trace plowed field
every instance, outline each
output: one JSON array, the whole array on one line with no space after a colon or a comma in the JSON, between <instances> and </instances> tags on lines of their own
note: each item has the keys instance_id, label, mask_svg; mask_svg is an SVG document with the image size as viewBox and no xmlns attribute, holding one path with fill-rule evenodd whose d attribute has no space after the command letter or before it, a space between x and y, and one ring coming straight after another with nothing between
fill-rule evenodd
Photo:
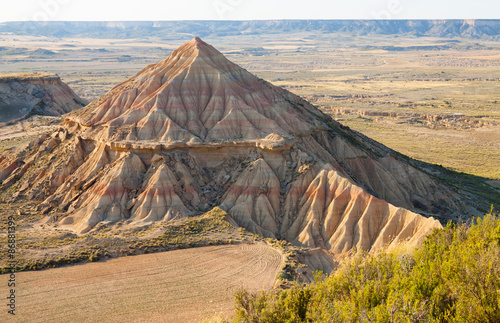
<instances>
[{"instance_id":1,"label":"plowed field","mask_svg":"<svg viewBox=\"0 0 500 323\"><path fill-rule=\"evenodd\" d=\"M8 316L5 308L0 315L0 321L27 322L194 322L220 315L231 315L233 308L233 292L241 286L253 291L272 287L283 258L279 252L263 244L244 244L242 245L214 246L126 257L100 262L32 272L17 273L16 310L16 317ZM3 275L3 280L6 286L7 275Z\"/></svg>"}]
</instances>

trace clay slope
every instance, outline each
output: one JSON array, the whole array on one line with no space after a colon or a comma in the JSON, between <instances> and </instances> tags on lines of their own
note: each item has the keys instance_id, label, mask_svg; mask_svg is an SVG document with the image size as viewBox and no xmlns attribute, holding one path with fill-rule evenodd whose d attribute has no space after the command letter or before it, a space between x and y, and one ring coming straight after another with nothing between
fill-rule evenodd
<instances>
[{"instance_id":1,"label":"clay slope","mask_svg":"<svg viewBox=\"0 0 500 323\"><path fill-rule=\"evenodd\" d=\"M307 102L289 92L261 80L231 62L211 46L196 38L175 51L164 61L147 67L132 78L116 86L100 99L68 115L58 131L36 140L19 156L7 156L0 161L0 174L4 192L8 187L17 192L13 198L40 201L40 210L48 214L50 220L85 234L101 222L125 222L129 225L141 225L201 214L217 205L228 212L237 224L255 233L290 241L298 245L323 248L333 253L344 253L355 247L359 250L375 249L405 241L417 242L434 227L441 227L437 220L416 213L445 217L470 208L462 201L463 195L414 166L409 159L337 123Z\"/></svg>"},{"instance_id":2,"label":"clay slope","mask_svg":"<svg viewBox=\"0 0 500 323\"><path fill-rule=\"evenodd\" d=\"M75 94L68 85L62 82L60 78L56 75L40 73L34 73L32 74L0 74L0 123L11 122L30 115L58 116L82 107L87 103Z\"/></svg>"},{"instance_id":3,"label":"clay slope","mask_svg":"<svg viewBox=\"0 0 500 323\"><path fill-rule=\"evenodd\" d=\"M175 50L165 61L149 66L130 79L116 86L102 98L70 117L68 121L86 127L85 136L104 141L112 141L118 144L141 142L141 145L156 145L193 144L263 139L270 134L285 137L305 135L318 130L327 130L326 125L316 119L311 106L300 106L300 100L286 91L274 87L227 60L221 53L199 39L199 37Z\"/></svg>"}]
</instances>

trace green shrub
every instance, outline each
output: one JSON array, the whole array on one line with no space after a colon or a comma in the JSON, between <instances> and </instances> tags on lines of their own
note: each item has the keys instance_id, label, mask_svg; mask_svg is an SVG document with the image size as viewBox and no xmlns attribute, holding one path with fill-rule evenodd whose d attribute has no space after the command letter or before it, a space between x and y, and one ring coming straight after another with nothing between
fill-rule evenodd
<instances>
[{"instance_id":1,"label":"green shrub","mask_svg":"<svg viewBox=\"0 0 500 323\"><path fill-rule=\"evenodd\" d=\"M236 294L237 316L234 321L243 322L500 322L500 221L498 216L490 214L481 219L477 219L475 224L449 224L444 228L431 233L413 254L398 255L394 253L365 254L356 256L343 264L334 274L322 280L318 274L315 284L300 287L296 286L288 290L254 294L241 291Z\"/></svg>"},{"instance_id":2,"label":"green shrub","mask_svg":"<svg viewBox=\"0 0 500 323\"><path fill-rule=\"evenodd\" d=\"M312 295L310 289L294 287L286 291L273 294L266 294L264 291L257 294L251 294L244 290L237 291L235 294L236 304L236 321L258 323L276 323L280 322L287 323L305 322L309 303Z\"/></svg>"}]
</instances>

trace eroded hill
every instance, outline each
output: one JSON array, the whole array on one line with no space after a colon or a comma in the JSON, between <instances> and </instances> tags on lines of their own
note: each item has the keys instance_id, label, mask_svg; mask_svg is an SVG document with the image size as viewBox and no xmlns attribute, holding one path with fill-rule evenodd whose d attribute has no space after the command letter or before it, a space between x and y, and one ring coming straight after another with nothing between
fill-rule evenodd
<instances>
[{"instance_id":1,"label":"eroded hill","mask_svg":"<svg viewBox=\"0 0 500 323\"><path fill-rule=\"evenodd\" d=\"M229 61L213 47L196 37L172 53L167 59L147 67L86 107L69 114L58 130L50 135L37 138L19 155L2 157L0 168L3 195L8 199L40 201L39 210L47 215L47 221L83 234L92 230L100 223L123 223L133 227L202 214L217 206L226 211L238 225L263 236L287 240L297 245L328 250L332 254L341 254L352 250L371 250L407 242L418 242L432 229L441 225L430 215L446 220L461 214L475 214L475 198L442 182L409 159L370 139L339 124L304 100L255 76Z\"/></svg>"},{"instance_id":2,"label":"eroded hill","mask_svg":"<svg viewBox=\"0 0 500 323\"><path fill-rule=\"evenodd\" d=\"M62 82L59 76L45 73L21 73L19 74L0 74L0 123L11 122L34 115L54 116L58 116L82 107L86 105L86 102L77 96L69 86Z\"/></svg>"}]
</instances>

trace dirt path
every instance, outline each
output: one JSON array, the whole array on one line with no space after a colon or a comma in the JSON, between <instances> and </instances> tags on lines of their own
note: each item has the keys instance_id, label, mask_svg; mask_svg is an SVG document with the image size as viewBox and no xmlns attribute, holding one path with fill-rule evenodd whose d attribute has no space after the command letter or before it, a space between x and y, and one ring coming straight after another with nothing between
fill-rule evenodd
<instances>
[{"instance_id":1,"label":"dirt path","mask_svg":"<svg viewBox=\"0 0 500 323\"><path fill-rule=\"evenodd\" d=\"M14 321L3 309L0 315L0 321L5 322L176 322L195 322L222 314L227 315L232 313L233 305L233 291L242 286L250 290L257 290L272 287L276 275L282 263L282 257L279 252L263 244L245 245L215 246L119 258L103 262L86 264L35 272L17 273L17 314ZM7 276L3 275L2 281L6 281Z\"/></svg>"}]
</instances>

